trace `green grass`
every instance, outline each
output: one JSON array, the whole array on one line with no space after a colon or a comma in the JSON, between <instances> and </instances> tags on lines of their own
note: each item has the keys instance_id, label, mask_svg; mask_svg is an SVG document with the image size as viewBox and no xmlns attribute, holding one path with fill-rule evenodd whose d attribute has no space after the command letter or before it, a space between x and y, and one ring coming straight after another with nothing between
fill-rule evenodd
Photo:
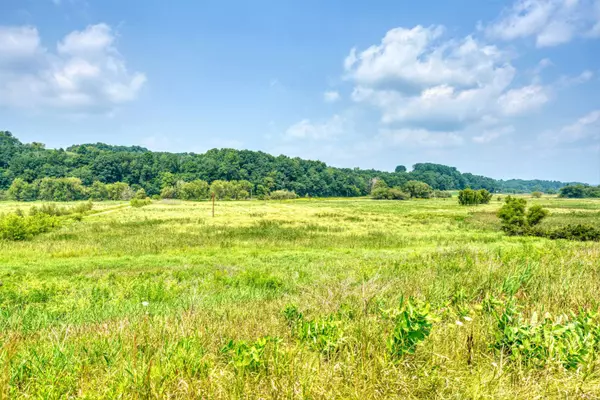
<instances>
[{"instance_id":1,"label":"green grass","mask_svg":"<svg viewBox=\"0 0 600 400\"><path fill-rule=\"evenodd\" d=\"M501 202L475 207L460 207L454 199L413 201L331 200L302 199L291 201L218 202L214 219L208 202L157 202L143 208L130 208L127 203L95 203L96 213L25 242L0 242L0 398L298 398L317 399L504 398L597 398L600 391L600 362L594 345L572 369L553 350L535 367L524 357L499 346L498 316L504 304L516 303L524 330L532 316L548 313L560 327L569 312L597 311L600 301L600 244L504 236L494 215ZM588 223L600 226L600 201L547 198L527 200L547 207L553 213L544 224ZM399 308L403 298L418 304L430 303L431 330L404 349L401 329L419 332L420 326L389 316L414 315ZM31 204L0 202L0 213L29 208ZM564 346L563 339L552 339L552 349Z\"/></svg>"}]
</instances>

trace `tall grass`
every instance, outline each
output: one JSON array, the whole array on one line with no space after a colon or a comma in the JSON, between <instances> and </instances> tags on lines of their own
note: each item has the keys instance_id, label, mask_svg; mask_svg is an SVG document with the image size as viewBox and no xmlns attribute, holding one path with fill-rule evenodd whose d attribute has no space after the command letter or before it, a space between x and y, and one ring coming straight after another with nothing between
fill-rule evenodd
<instances>
[{"instance_id":1,"label":"tall grass","mask_svg":"<svg viewBox=\"0 0 600 400\"><path fill-rule=\"evenodd\" d=\"M501 203L465 208L446 200L396 202L363 200L315 200L284 202L218 202L214 219L209 203L154 203L142 208L110 208L24 242L0 241L0 391L4 398L383 398L595 398L600 391L598 351L598 307L600 246L596 243L504 236L494 216ZM530 201L551 209L548 225L557 226L583 219L600 227L600 201L541 198ZM15 203L0 203L0 212L16 208Z\"/></svg>"}]
</instances>

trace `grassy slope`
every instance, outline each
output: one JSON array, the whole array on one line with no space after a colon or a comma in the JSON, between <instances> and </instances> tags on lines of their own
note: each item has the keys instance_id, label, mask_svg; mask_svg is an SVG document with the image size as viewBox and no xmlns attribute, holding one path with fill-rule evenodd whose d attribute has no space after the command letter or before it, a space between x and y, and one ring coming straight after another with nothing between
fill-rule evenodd
<instances>
[{"instance_id":1,"label":"grassy slope","mask_svg":"<svg viewBox=\"0 0 600 400\"><path fill-rule=\"evenodd\" d=\"M592 397L600 393L600 381L594 360L583 371L566 371L556 365L534 370L511 364L489 348L495 334L495 320L477 307L488 293L505 299L507 285L518 284L516 296L525 314L598 308L600 246L595 243L579 243L530 238L506 238L497 229L494 213L500 203L473 208L458 207L453 200L378 202L367 200L302 200L287 202L224 202L217 204L217 218L211 218L209 203L157 203L141 209L127 208L86 218L26 243L0 242L0 366L0 391L10 398L30 397L63 398L68 395L95 398L135 397L212 398L489 398ZM403 295L428 301L439 317L429 338L420 345L415 355L396 361L389 356L385 345L392 326L380 316L379 309L396 306ZM310 318L337 315L344 339L340 351L326 357L293 336L281 312L287 304L294 304ZM238 368L219 350L231 339L253 341L265 335L282 339L278 352L266 352L256 373ZM548 224L586 221L600 224L600 202L587 200L539 199L554 213ZM0 202L0 213L28 205ZM460 327L455 322L465 310L474 319ZM110 210L119 204L111 203L96 206Z\"/></svg>"}]
</instances>

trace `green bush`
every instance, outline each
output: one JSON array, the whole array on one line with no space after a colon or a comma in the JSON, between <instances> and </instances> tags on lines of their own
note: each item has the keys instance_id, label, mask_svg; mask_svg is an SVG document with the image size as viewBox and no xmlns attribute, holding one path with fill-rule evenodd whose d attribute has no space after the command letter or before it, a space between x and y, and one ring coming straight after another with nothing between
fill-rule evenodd
<instances>
[{"instance_id":1,"label":"green bush","mask_svg":"<svg viewBox=\"0 0 600 400\"><path fill-rule=\"evenodd\" d=\"M502 229L510 235L522 235L529 234L531 228L537 225L545 218L549 215L548 211L537 205L532 206L529 210L526 210L527 202L525 199L508 196L505 201L505 203L499 211L497 215L501 219Z\"/></svg>"},{"instance_id":2,"label":"green bush","mask_svg":"<svg viewBox=\"0 0 600 400\"><path fill-rule=\"evenodd\" d=\"M134 199L142 200L147 198L148 197L146 193L145 189L141 188L135 194Z\"/></svg>"},{"instance_id":3,"label":"green bush","mask_svg":"<svg viewBox=\"0 0 600 400\"><path fill-rule=\"evenodd\" d=\"M284 200L295 199L298 197L295 192L291 191L283 190L277 190L270 193L269 198L272 200Z\"/></svg>"},{"instance_id":4,"label":"green bush","mask_svg":"<svg viewBox=\"0 0 600 400\"><path fill-rule=\"evenodd\" d=\"M147 198L141 199L135 198L130 201L130 204L132 207L139 208L152 204L152 200L150 198L146 197Z\"/></svg>"},{"instance_id":5,"label":"green bush","mask_svg":"<svg viewBox=\"0 0 600 400\"><path fill-rule=\"evenodd\" d=\"M543 193L539 191L535 191L531 193L531 196L534 198L541 198L543 194Z\"/></svg>"},{"instance_id":6,"label":"green bush","mask_svg":"<svg viewBox=\"0 0 600 400\"><path fill-rule=\"evenodd\" d=\"M451 198L452 196L451 192L447 191L439 190L434 190L433 195L434 198Z\"/></svg>"},{"instance_id":7,"label":"green bush","mask_svg":"<svg viewBox=\"0 0 600 400\"><path fill-rule=\"evenodd\" d=\"M371 198L378 200L406 200L410 198L409 194L404 192L398 188L390 188L381 186L374 189L371 193Z\"/></svg>"},{"instance_id":8,"label":"green bush","mask_svg":"<svg viewBox=\"0 0 600 400\"><path fill-rule=\"evenodd\" d=\"M44 204L39 207L34 206L30 208L29 213L32 217L38 214L43 214L51 216L63 216L75 214L84 214L89 211L91 211L93 207L93 203L90 201L86 201L88 202L78 204L74 206L70 207L62 207L55 204Z\"/></svg>"},{"instance_id":9,"label":"green bush","mask_svg":"<svg viewBox=\"0 0 600 400\"><path fill-rule=\"evenodd\" d=\"M403 185L402 190L408 193L411 198L429 198L432 196L433 190L427 183L413 180L407 182Z\"/></svg>"},{"instance_id":10,"label":"green bush","mask_svg":"<svg viewBox=\"0 0 600 400\"><path fill-rule=\"evenodd\" d=\"M530 234L534 236L549 238L554 240L561 239L579 241L600 241L600 229L593 226L580 224L574 225L570 224L556 229L533 229Z\"/></svg>"},{"instance_id":11,"label":"green bush","mask_svg":"<svg viewBox=\"0 0 600 400\"><path fill-rule=\"evenodd\" d=\"M14 213L0 216L0 240L21 241L30 239L35 236L47 232L59 226L59 219L55 216L39 213L34 215L24 216L19 213Z\"/></svg>"},{"instance_id":12,"label":"green bush","mask_svg":"<svg viewBox=\"0 0 600 400\"><path fill-rule=\"evenodd\" d=\"M488 191L484 189L477 190L473 190L469 188L464 189L459 192L458 200L460 205L470 205L489 204L490 201L493 195Z\"/></svg>"}]
</instances>

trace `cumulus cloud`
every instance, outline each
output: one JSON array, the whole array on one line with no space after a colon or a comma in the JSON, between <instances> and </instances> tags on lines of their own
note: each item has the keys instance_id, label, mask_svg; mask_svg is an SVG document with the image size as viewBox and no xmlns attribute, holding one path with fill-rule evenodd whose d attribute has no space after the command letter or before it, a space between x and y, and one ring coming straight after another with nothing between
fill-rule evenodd
<instances>
[{"instance_id":1,"label":"cumulus cloud","mask_svg":"<svg viewBox=\"0 0 600 400\"><path fill-rule=\"evenodd\" d=\"M314 123L307 119L305 119L289 127L285 133L285 137L289 139L330 140L345 133L348 129L348 125L349 121L345 118L339 115L335 115L324 122Z\"/></svg>"},{"instance_id":2,"label":"cumulus cloud","mask_svg":"<svg viewBox=\"0 0 600 400\"><path fill-rule=\"evenodd\" d=\"M378 45L372 46L363 51L352 50L345 61L346 76L356 85L351 97L355 102L370 104L381 111L383 123L399 125L413 129L425 129L433 131L463 131L469 126L505 116L514 116L532 111L544 105L551 97L548 88L541 85L531 85L513 88L516 71L510 61L510 56L495 46L482 43L471 36L460 39L443 39L444 28L439 26L426 27L418 26L411 29L397 28L390 30Z\"/></svg>"},{"instance_id":3,"label":"cumulus cloud","mask_svg":"<svg viewBox=\"0 0 600 400\"><path fill-rule=\"evenodd\" d=\"M23 108L38 108L58 110L73 113L104 112L109 111L117 105L134 100L146 82L146 76L142 73L129 71L124 58L115 47L115 32L106 24L89 25L85 30L71 32L58 42L54 51L48 49L42 46L40 36L35 27L0 27L0 106Z\"/></svg>"},{"instance_id":4,"label":"cumulus cloud","mask_svg":"<svg viewBox=\"0 0 600 400\"><path fill-rule=\"evenodd\" d=\"M575 37L600 35L600 3L596 0L517 0L510 8L506 9L498 19L484 28L485 32L489 37L508 41L520 38L534 37L538 47L550 47L570 42Z\"/></svg>"},{"instance_id":5,"label":"cumulus cloud","mask_svg":"<svg viewBox=\"0 0 600 400\"><path fill-rule=\"evenodd\" d=\"M326 91L323 95L324 101L329 103L333 103L339 100L340 99L340 95L339 92L335 91Z\"/></svg>"}]
</instances>

